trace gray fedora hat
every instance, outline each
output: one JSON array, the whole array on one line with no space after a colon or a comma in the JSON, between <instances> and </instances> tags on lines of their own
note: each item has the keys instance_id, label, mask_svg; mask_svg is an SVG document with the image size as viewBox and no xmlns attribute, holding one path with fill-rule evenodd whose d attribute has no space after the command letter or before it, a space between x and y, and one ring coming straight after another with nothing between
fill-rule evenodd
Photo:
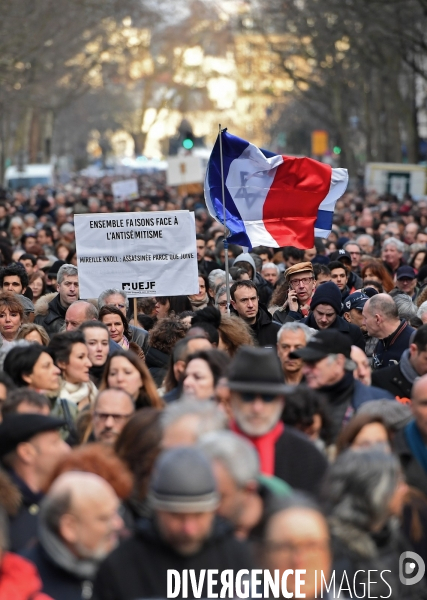
<instances>
[{"instance_id":1,"label":"gray fedora hat","mask_svg":"<svg viewBox=\"0 0 427 600\"><path fill-rule=\"evenodd\" d=\"M228 382L228 387L232 390L238 392L249 392L263 394L269 394L282 395L290 392L294 390L294 386L284 384L284 375L278 358L276 353L273 349L242 346L237 352L231 364Z\"/></svg>"}]
</instances>

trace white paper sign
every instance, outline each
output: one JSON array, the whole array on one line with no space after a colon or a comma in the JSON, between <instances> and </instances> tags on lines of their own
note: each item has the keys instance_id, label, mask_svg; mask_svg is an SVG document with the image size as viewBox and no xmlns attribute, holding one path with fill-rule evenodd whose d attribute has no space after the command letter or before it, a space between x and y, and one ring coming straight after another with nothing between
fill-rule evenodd
<instances>
[{"instance_id":1,"label":"white paper sign","mask_svg":"<svg viewBox=\"0 0 427 600\"><path fill-rule=\"evenodd\" d=\"M202 183L204 180L205 170L203 167L203 161L198 156L178 156L176 157L168 157L167 185L176 186L194 183Z\"/></svg>"},{"instance_id":2,"label":"white paper sign","mask_svg":"<svg viewBox=\"0 0 427 600\"><path fill-rule=\"evenodd\" d=\"M113 195L116 200L134 199L139 197L138 186L136 179L126 179L128 180L117 181L112 183L112 191Z\"/></svg>"},{"instance_id":3,"label":"white paper sign","mask_svg":"<svg viewBox=\"0 0 427 600\"><path fill-rule=\"evenodd\" d=\"M194 213L187 211L145 212L75 215L75 229L80 291L80 298L94 298L107 288L123 289L131 297L158 296L170 296L196 294L199 290L195 224Z\"/></svg>"}]
</instances>

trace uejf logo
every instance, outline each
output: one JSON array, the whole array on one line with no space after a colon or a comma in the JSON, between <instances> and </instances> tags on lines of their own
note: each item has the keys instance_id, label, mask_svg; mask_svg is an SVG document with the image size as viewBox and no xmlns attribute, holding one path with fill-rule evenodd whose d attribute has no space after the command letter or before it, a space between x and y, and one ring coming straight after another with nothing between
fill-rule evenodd
<instances>
[{"instance_id":1,"label":"uejf logo","mask_svg":"<svg viewBox=\"0 0 427 600\"><path fill-rule=\"evenodd\" d=\"M407 585L413 585L421 581L425 573L425 564L422 558L417 553L410 551L406 551L401 554L399 560L399 577L402 584Z\"/></svg>"},{"instance_id":2,"label":"uejf logo","mask_svg":"<svg viewBox=\"0 0 427 600\"><path fill-rule=\"evenodd\" d=\"M125 291L140 291L151 292L155 291L155 282L153 281L145 282L141 281L139 282L128 282L122 283L122 289Z\"/></svg>"}]
</instances>

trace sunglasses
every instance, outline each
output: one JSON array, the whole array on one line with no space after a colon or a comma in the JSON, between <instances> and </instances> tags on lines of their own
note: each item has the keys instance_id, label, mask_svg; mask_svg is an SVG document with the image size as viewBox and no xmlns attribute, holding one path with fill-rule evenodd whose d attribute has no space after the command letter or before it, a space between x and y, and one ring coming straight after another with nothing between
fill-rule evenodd
<instances>
[{"instance_id":1,"label":"sunglasses","mask_svg":"<svg viewBox=\"0 0 427 600\"><path fill-rule=\"evenodd\" d=\"M272 402L277 396L277 394L271 394L247 392L240 392L241 397L244 402L254 402L256 398L261 398L263 402Z\"/></svg>"}]
</instances>

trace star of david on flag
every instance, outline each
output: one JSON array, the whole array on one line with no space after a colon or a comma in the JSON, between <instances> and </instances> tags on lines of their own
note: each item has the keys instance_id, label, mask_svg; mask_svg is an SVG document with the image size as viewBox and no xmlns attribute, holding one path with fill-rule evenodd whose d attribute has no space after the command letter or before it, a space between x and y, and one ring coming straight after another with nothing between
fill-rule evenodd
<instances>
[{"instance_id":1,"label":"star of david on flag","mask_svg":"<svg viewBox=\"0 0 427 600\"><path fill-rule=\"evenodd\" d=\"M313 248L315 237L327 237L331 231L333 215L336 202L344 193L348 184L348 173L346 169L336 168L309 158L298 158L274 154L260 149L248 142L230 134L225 130L220 133L222 139L226 219L226 227L230 230L229 242L250 248L261 245L272 247L293 246L303 249ZM208 163L205 180L205 199L210 215L224 225L221 183L221 168L219 140L218 136Z\"/></svg>"}]
</instances>

